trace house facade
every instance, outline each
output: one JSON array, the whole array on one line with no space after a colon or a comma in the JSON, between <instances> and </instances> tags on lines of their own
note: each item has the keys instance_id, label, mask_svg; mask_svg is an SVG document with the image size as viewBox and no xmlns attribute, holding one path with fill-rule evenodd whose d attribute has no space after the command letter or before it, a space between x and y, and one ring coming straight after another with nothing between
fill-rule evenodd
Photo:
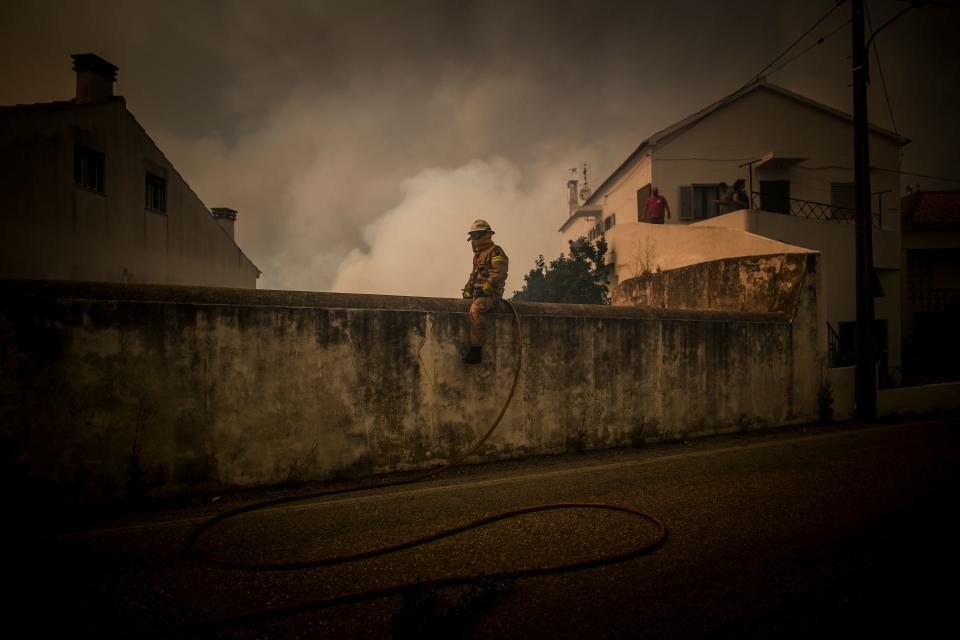
<instances>
[{"instance_id":1,"label":"house facade","mask_svg":"<svg viewBox=\"0 0 960 640\"><path fill-rule=\"evenodd\" d=\"M560 230L563 244L580 237L592 239L603 232L608 244L612 286L640 274L707 261L769 252L757 236L820 253L827 322L835 352L853 351L855 318L855 253L853 215L853 117L762 79L644 140L632 154L583 201L572 206ZM872 211L874 218L874 266L878 281L876 304L877 330L884 367L900 366L901 280L899 149L909 140L873 125L870 129ZM718 203L720 182L731 185L742 178L752 208L722 215ZM662 225L645 223L642 213L653 186L667 199L671 216ZM740 231L740 235L718 235L717 228Z\"/></svg>"},{"instance_id":2,"label":"house facade","mask_svg":"<svg viewBox=\"0 0 960 640\"><path fill-rule=\"evenodd\" d=\"M128 110L122 97L112 95L117 68L92 53L73 56L77 79L77 96L71 101L0 107L0 226L7 247L0 255L0 277L7 278L117 282L255 288L260 271L238 246L235 237L236 211L228 208L208 209Z\"/></svg>"},{"instance_id":3,"label":"house facade","mask_svg":"<svg viewBox=\"0 0 960 640\"><path fill-rule=\"evenodd\" d=\"M902 199L902 261L903 299L902 315L904 352L903 369L905 378L920 382L960 379L960 338L956 329L960 324L960 191L921 191L919 186Z\"/></svg>"}]
</instances>

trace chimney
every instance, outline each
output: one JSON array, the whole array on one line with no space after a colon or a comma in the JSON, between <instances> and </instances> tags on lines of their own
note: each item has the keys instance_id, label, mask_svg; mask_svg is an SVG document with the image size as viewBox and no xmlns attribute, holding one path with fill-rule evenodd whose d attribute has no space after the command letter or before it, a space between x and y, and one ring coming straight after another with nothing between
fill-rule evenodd
<instances>
[{"instance_id":1,"label":"chimney","mask_svg":"<svg viewBox=\"0 0 960 640\"><path fill-rule=\"evenodd\" d=\"M229 208L221 207L211 208L211 213L221 227L225 230L232 240L236 241L235 232L235 227L237 216L237 211Z\"/></svg>"},{"instance_id":2,"label":"chimney","mask_svg":"<svg viewBox=\"0 0 960 640\"><path fill-rule=\"evenodd\" d=\"M578 190L577 191L578 184L577 180L572 179L567 181L568 192L569 196L568 204L569 214L572 214L579 207Z\"/></svg>"},{"instance_id":3,"label":"chimney","mask_svg":"<svg viewBox=\"0 0 960 640\"><path fill-rule=\"evenodd\" d=\"M95 54L89 53L71 55L73 62L73 68L77 73L77 79L76 104L87 104L107 101L113 97L113 83L116 79L118 68Z\"/></svg>"}]
</instances>

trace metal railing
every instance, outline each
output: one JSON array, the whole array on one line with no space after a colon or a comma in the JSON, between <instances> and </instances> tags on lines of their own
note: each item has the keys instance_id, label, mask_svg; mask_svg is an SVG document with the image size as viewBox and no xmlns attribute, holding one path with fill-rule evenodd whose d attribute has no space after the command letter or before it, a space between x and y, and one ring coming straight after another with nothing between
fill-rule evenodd
<instances>
[{"instance_id":1,"label":"metal railing","mask_svg":"<svg viewBox=\"0 0 960 640\"><path fill-rule=\"evenodd\" d=\"M779 196L760 192L751 192L751 208L772 212L823 221L854 222L855 218L855 213L853 209L829 204ZM881 221L879 212L872 212L873 227L879 230Z\"/></svg>"},{"instance_id":2,"label":"metal railing","mask_svg":"<svg viewBox=\"0 0 960 640\"><path fill-rule=\"evenodd\" d=\"M828 333L828 356L830 365L834 367L849 366L855 364L855 354L842 352L840 344L840 337L838 333L828 321L827 325Z\"/></svg>"}]
</instances>

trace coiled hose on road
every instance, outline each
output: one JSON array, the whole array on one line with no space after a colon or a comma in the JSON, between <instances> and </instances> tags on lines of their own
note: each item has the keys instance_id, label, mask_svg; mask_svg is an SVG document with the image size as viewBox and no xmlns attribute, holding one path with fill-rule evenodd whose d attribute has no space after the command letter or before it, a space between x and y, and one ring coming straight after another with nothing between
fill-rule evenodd
<instances>
[{"instance_id":1,"label":"coiled hose on road","mask_svg":"<svg viewBox=\"0 0 960 640\"><path fill-rule=\"evenodd\" d=\"M413 484L438 475L460 464L479 449L499 425L513 398L521 371L523 351L523 336L520 316L513 304L505 300L515 317L517 341L516 360L512 385L501 410L487 431L477 442L452 462L414 477L356 488L348 488L316 492L306 495L268 500L226 511L199 525L188 537L186 547L191 556L203 562L226 568L255 571L295 570L353 562L410 548L499 521L529 513L566 509L590 509L622 512L652 523L657 529L654 538L624 552L575 562L493 573L450 576L374 590L350 593L287 606L204 620L199 622L150 632L164 634L251 622L274 617L311 611L331 606L391 596L412 589L449 587L485 580L509 579L567 572L616 563L637 557L658 548L667 538L666 526L652 515L624 506L602 503L559 503L531 506L487 516L459 526L400 543L356 553L302 561L255 563L240 562L211 555L199 549L201 538L219 524L243 514L289 503Z\"/></svg>"}]
</instances>

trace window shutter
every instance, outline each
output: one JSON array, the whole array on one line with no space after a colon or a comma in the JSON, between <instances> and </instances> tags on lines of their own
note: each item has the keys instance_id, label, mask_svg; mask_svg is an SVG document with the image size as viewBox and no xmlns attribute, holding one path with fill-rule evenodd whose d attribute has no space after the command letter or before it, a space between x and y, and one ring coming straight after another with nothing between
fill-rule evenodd
<instances>
[{"instance_id":1,"label":"window shutter","mask_svg":"<svg viewBox=\"0 0 960 640\"><path fill-rule=\"evenodd\" d=\"M680 186L680 219L685 220L693 219L693 190L692 186Z\"/></svg>"},{"instance_id":2,"label":"window shutter","mask_svg":"<svg viewBox=\"0 0 960 640\"><path fill-rule=\"evenodd\" d=\"M850 219L854 218L855 183L831 183L831 206L838 208L833 210L833 217L837 218Z\"/></svg>"},{"instance_id":3,"label":"window shutter","mask_svg":"<svg viewBox=\"0 0 960 640\"><path fill-rule=\"evenodd\" d=\"M648 184L637 190L637 222L643 222L643 212L648 198L649 198L652 185Z\"/></svg>"}]
</instances>

